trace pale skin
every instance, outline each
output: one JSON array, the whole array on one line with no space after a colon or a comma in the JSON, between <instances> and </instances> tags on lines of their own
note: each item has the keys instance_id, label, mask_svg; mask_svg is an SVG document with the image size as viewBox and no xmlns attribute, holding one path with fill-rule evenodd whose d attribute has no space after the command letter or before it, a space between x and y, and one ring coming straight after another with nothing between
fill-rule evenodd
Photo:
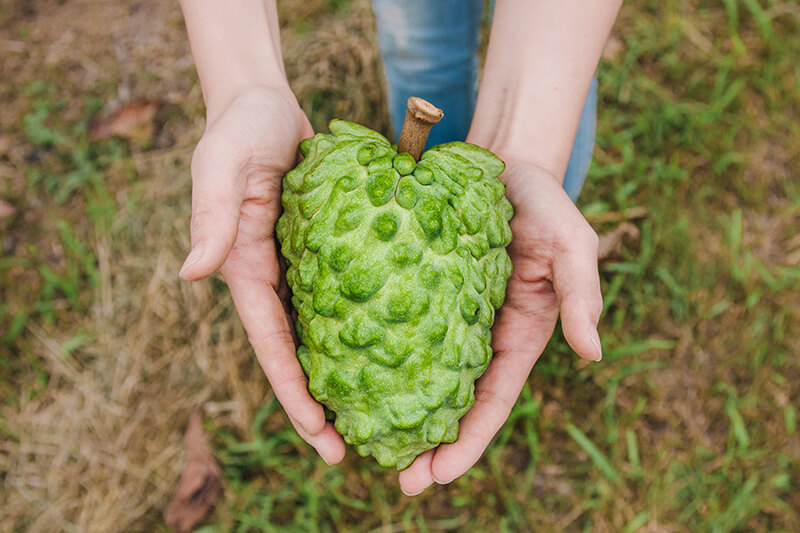
<instances>
[{"instance_id":1,"label":"pale skin","mask_svg":"<svg viewBox=\"0 0 800 533\"><path fill-rule=\"evenodd\" d=\"M542 1L498 0L495 7L488 53L468 141L490 149L507 163L502 179L517 213L511 223L514 239L509 249L514 269L504 302L493 328L493 361L476 386L476 402L461 421L458 441L424 452L398 476L402 491L410 496L421 492L432 483L449 483L466 472L479 458L507 418L531 370L551 336L560 313L565 339L580 357L597 362L603 357L597 325L603 307L597 264L597 236L561 187L583 104L603 47L622 0L587 2L583 0ZM180 0L207 108L207 126L192 158L192 248L179 274L192 282L219 271L225 279L257 357L277 397L297 432L331 465L343 460L346 445L307 390L307 381L296 358L290 323L277 293L280 277L273 227L280 213L281 177L296 165L298 143L314 133L288 85L281 58L276 6L274 0L243 0L225 3L214 0Z\"/></svg>"}]
</instances>

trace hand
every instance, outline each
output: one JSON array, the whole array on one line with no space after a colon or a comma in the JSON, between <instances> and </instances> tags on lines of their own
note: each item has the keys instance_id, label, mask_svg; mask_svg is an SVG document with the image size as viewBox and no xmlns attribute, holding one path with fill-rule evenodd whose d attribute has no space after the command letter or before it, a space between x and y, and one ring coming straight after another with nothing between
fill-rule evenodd
<instances>
[{"instance_id":1,"label":"hand","mask_svg":"<svg viewBox=\"0 0 800 533\"><path fill-rule=\"evenodd\" d=\"M399 483L406 494L419 493L432 483L448 483L465 473L480 457L495 434L506 420L534 364L551 338L560 311L563 331L570 346L584 359L598 361L603 356L596 327L603 307L597 264L598 241L595 233L563 190L556 178L536 165L507 159L507 169L500 179L507 185L507 196L517 211L511 222L513 240L508 250L514 269L508 283L506 300L497 315L493 331L493 359L486 372L477 382L474 405L461 420L458 440L421 454L410 467L399 474Z\"/></svg>"},{"instance_id":2,"label":"hand","mask_svg":"<svg viewBox=\"0 0 800 533\"><path fill-rule=\"evenodd\" d=\"M295 166L299 141L313 135L311 125L288 87L258 87L238 95L206 130L195 151L192 162L192 210L191 231L192 249L180 272L181 277L191 281L202 279L219 269L229 287L235 305L260 364L293 425L303 439L313 446L328 464L340 462L344 455L344 442L331 423L326 422L322 406L309 395L305 376L296 357L290 322L276 291L281 277L274 234L274 225L280 213L281 181L284 175Z\"/></svg>"}]
</instances>

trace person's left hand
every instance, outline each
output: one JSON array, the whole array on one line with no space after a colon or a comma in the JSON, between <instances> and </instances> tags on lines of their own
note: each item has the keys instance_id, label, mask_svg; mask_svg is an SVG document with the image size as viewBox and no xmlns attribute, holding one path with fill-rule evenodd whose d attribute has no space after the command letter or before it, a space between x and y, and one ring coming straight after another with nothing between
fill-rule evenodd
<instances>
[{"instance_id":1,"label":"person's left hand","mask_svg":"<svg viewBox=\"0 0 800 533\"><path fill-rule=\"evenodd\" d=\"M461 420L458 439L454 443L441 445L418 456L411 466L399 473L400 488L408 495L418 494L434 482L445 485L463 474L477 462L495 434L505 422L534 364L551 338L560 311L563 331L569 345L584 359L596 361L603 357L596 327L603 308L597 263L598 241L597 236L570 199L554 176L534 164L506 159L507 169L500 178L507 186L506 193L516 212L511 224L513 239L508 250L514 269L508 283L506 300L498 312L493 329L493 359L484 375L476 382L475 403Z\"/></svg>"},{"instance_id":2,"label":"person's left hand","mask_svg":"<svg viewBox=\"0 0 800 533\"><path fill-rule=\"evenodd\" d=\"M323 407L309 394L306 377L297 359L292 333L292 325L279 296L283 277L280 271L274 229L281 210L281 181L297 162L299 141L314 135L310 123L288 87L249 87L235 97L209 124L195 151L192 162L192 210L191 231L192 249L179 275L189 281L200 280L218 269L228 286L234 303L249 340L278 400L300 436L313 447L328 464L340 463L345 453L345 443L332 424L326 421Z\"/></svg>"}]
</instances>

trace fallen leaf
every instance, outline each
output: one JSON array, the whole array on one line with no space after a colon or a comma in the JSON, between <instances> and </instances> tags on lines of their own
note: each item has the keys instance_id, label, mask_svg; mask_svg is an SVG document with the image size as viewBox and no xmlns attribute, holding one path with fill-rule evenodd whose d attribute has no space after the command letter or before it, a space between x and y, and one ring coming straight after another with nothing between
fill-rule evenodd
<instances>
[{"instance_id":1,"label":"fallen leaf","mask_svg":"<svg viewBox=\"0 0 800 533\"><path fill-rule=\"evenodd\" d=\"M106 139L115 136L125 138L142 143L151 140L155 133L155 119L160 103L154 100L143 100L124 104L120 109L97 122L90 128L90 139L94 142Z\"/></svg>"},{"instance_id":2,"label":"fallen leaf","mask_svg":"<svg viewBox=\"0 0 800 533\"><path fill-rule=\"evenodd\" d=\"M627 222L622 222L612 230L599 236L598 259L601 261L619 255L626 240L638 240L640 236L640 231L634 224Z\"/></svg>"},{"instance_id":3,"label":"fallen leaf","mask_svg":"<svg viewBox=\"0 0 800 533\"><path fill-rule=\"evenodd\" d=\"M13 206L4 200L0 199L0 219L7 218L15 214L16 210Z\"/></svg>"},{"instance_id":4,"label":"fallen leaf","mask_svg":"<svg viewBox=\"0 0 800 533\"><path fill-rule=\"evenodd\" d=\"M172 500L167 507L164 513L164 519L167 525L180 533L190 532L199 523L218 500L221 492L221 471L211 453L202 424L200 413L196 410L190 417L184 437L184 443L187 449L188 455L179 483Z\"/></svg>"}]
</instances>

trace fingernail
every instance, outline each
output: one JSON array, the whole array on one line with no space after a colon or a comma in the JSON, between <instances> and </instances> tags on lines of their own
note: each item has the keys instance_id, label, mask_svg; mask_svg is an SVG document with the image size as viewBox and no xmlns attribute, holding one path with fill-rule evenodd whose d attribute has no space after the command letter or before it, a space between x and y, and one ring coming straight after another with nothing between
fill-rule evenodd
<instances>
[{"instance_id":1,"label":"fingernail","mask_svg":"<svg viewBox=\"0 0 800 533\"><path fill-rule=\"evenodd\" d=\"M332 463L327 460L323 455L320 455L320 456L325 463L329 466L332 466Z\"/></svg>"},{"instance_id":2,"label":"fingernail","mask_svg":"<svg viewBox=\"0 0 800 533\"><path fill-rule=\"evenodd\" d=\"M203 254L204 248L204 244L201 242L193 246L185 261L180 270L179 276L180 275L182 276L184 271L200 260Z\"/></svg>"},{"instance_id":3,"label":"fingernail","mask_svg":"<svg viewBox=\"0 0 800 533\"><path fill-rule=\"evenodd\" d=\"M445 481L441 481L434 476L432 476L434 482L440 485L444 485L448 484L453 480L444 482Z\"/></svg>"},{"instance_id":4,"label":"fingernail","mask_svg":"<svg viewBox=\"0 0 800 533\"><path fill-rule=\"evenodd\" d=\"M597 350L597 356L595 361L599 361L602 360L602 348L600 339L597 330L593 329L591 333L591 339Z\"/></svg>"},{"instance_id":5,"label":"fingernail","mask_svg":"<svg viewBox=\"0 0 800 533\"><path fill-rule=\"evenodd\" d=\"M423 489L417 492L412 493L406 492L401 486L401 492L406 496L411 497L416 496L422 493L426 489Z\"/></svg>"}]
</instances>

